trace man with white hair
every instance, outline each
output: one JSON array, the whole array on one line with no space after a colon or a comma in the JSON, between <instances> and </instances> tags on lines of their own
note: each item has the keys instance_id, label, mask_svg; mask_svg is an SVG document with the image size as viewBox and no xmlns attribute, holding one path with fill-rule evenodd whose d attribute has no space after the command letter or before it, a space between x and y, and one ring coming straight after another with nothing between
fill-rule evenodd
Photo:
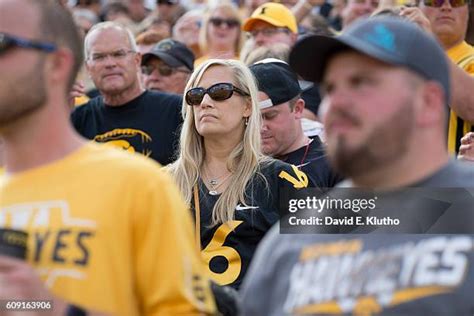
<instances>
[{"instance_id":1,"label":"man with white hair","mask_svg":"<svg viewBox=\"0 0 474 316\"><path fill-rule=\"evenodd\" d=\"M140 73L141 58L132 34L129 30L118 24L111 22L106 22L95 25L87 34L84 47L87 71L101 95L91 100L86 104L75 109L72 115L72 121L76 129L82 136L103 143L107 143L121 148L129 152L138 152L165 165L171 162L177 137L177 130L181 120L180 110L181 98L177 96L158 92L146 91L139 79Z\"/></svg>"}]
</instances>

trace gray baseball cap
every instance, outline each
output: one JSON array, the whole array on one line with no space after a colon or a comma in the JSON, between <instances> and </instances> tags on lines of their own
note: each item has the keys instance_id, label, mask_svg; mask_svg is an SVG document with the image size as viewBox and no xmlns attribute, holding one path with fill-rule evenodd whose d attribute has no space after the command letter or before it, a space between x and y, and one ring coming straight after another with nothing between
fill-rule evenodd
<instances>
[{"instance_id":1,"label":"gray baseball cap","mask_svg":"<svg viewBox=\"0 0 474 316\"><path fill-rule=\"evenodd\" d=\"M450 84L449 69L446 55L434 37L428 34L415 24L401 18L382 16L356 22L350 26L340 35L336 37L329 37L318 35L307 36L298 41L292 50L289 59L291 67L303 78L317 83L321 83L327 63L334 55L342 51L351 49L378 60L393 65L407 68L417 73L426 79L438 82L444 90L446 104L450 97Z\"/></svg>"}]
</instances>

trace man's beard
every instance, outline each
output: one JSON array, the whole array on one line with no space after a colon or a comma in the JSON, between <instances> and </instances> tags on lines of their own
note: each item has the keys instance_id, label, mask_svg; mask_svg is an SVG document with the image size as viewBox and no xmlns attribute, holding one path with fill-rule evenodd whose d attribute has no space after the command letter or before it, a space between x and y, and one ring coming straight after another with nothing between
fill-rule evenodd
<instances>
[{"instance_id":1,"label":"man's beard","mask_svg":"<svg viewBox=\"0 0 474 316\"><path fill-rule=\"evenodd\" d=\"M414 127L414 112L412 102L407 101L402 107L387 120L378 124L363 143L356 148L350 148L346 143L347 136L341 136L333 153L329 153L329 159L336 170L345 176L354 178L389 165L404 155L408 149L408 142L412 135Z\"/></svg>"},{"instance_id":2,"label":"man's beard","mask_svg":"<svg viewBox=\"0 0 474 316\"><path fill-rule=\"evenodd\" d=\"M40 109L46 103L47 97L43 72L44 58L40 58L37 63L29 73L11 82L4 83L5 87L3 94L0 98L0 128L9 125L26 116Z\"/></svg>"}]
</instances>

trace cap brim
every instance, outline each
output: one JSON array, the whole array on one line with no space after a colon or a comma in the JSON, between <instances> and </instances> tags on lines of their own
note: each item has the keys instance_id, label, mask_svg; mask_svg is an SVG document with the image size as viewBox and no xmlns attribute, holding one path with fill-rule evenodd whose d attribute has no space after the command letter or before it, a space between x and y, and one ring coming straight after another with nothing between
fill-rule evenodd
<instances>
[{"instance_id":1,"label":"cap brim","mask_svg":"<svg viewBox=\"0 0 474 316\"><path fill-rule=\"evenodd\" d=\"M288 25L270 17L262 15L262 16L248 18L244 23L242 27L243 30L247 32L251 31L254 24L258 21L263 21L277 27L286 27L295 33L295 30L292 30Z\"/></svg>"},{"instance_id":2,"label":"cap brim","mask_svg":"<svg viewBox=\"0 0 474 316\"><path fill-rule=\"evenodd\" d=\"M289 56L289 63L296 73L300 75L303 79L317 83L321 82L324 73L328 58L336 52L340 50L348 49L350 47L335 38L318 35L311 35L303 38L296 43Z\"/></svg>"},{"instance_id":3,"label":"cap brim","mask_svg":"<svg viewBox=\"0 0 474 316\"><path fill-rule=\"evenodd\" d=\"M321 82L329 59L335 54L342 51L351 49L378 60L389 64L396 65L401 64L401 62L396 54L391 54L373 45L368 45L366 41L350 36L346 37L342 35L335 37L330 37L319 35L314 35L303 38L297 42L290 54L289 61L290 66L304 79L318 83Z\"/></svg>"},{"instance_id":4,"label":"cap brim","mask_svg":"<svg viewBox=\"0 0 474 316\"><path fill-rule=\"evenodd\" d=\"M152 51L143 55L141 64L143 65L147 63L150 59L151 58L155 57L160 59L170 66L172 67L176 67L185 66L182 62L179 61L174 57L168 54L160 52L152 52Z\"/></svg>"}]
</instances>

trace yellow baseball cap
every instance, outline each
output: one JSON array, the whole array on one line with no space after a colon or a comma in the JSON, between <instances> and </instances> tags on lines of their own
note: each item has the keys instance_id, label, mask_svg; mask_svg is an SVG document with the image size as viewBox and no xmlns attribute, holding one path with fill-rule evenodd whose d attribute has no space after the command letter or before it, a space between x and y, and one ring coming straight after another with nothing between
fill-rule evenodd
<instances>
[{"instance_id":1,"label":"yellow baseball cap","mask_svg":"<svg viewBox=\"0 0 474 316\"><path fill-rule=\"evenodd\" d=\"M242 29L245 31L251 31L256 21L263 21L277 27L286 27L294 33L298 33L298 29L296 19L292 12L288 8L283 5L279 3L274 3L270 2L264 4L259 7L252 13L251 17L246 20L243 25Z\"/></svg>"}]
</instances>

